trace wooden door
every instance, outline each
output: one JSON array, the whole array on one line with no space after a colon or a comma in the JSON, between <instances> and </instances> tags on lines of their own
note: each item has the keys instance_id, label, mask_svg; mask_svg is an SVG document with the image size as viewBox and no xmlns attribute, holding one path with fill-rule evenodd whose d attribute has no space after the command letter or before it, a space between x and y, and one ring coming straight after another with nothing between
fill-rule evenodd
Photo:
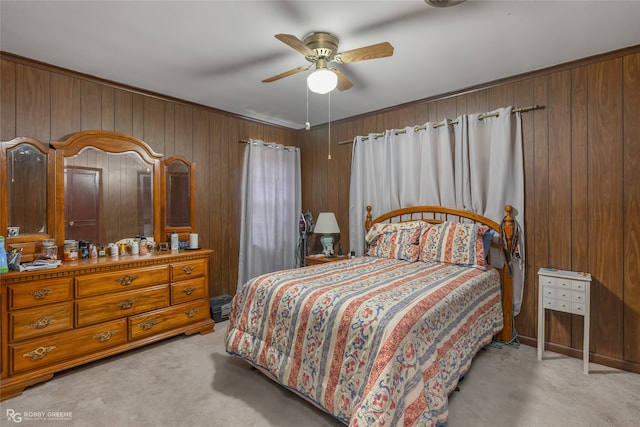
<instances>
[{"instance_id":1,"label":"wooden door","mask_svg":"<svg viewBox=\"0 0 640 427\"><path fill-rule=\"evenodd\" d=\"M86 240L92 243L100 243L102 236L102 196L101 169L80 167L66 167L64 179L65 183L65 239Z\"/></svg>"}]
</instances>

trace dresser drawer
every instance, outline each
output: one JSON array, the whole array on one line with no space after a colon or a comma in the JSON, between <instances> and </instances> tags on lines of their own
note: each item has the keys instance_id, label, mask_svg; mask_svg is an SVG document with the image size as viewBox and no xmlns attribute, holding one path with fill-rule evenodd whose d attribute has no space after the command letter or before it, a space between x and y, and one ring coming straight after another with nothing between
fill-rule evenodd
<instances>
[{"instance_id":1,"label":"dresser drawer","mask_svg":"<svg viewBox=\"0 0 640 427\"><path fill-rule=\"evenodd\" d=\"M61 303L13 311L9 312L9 339L13 341L40 336L54 332L70 329L73 327L73 310L72 302Z\"/></svg>"},{"instance_id":2,"label":"dresser drawer","mask_svg":"<svg viewBox=\"0 0 640 427\"><path fill-rule=\"evenodd\" d=\"M165 332L183 326L210 318L209 303L206 299L203 299L174 306L164 309L129 317L129 338L132 340L139 339Z\"/></svg>"},{"instance_id":3,"label":"dresser drawer","mask_svg":"<svg viewBox=\"0 0 640 427\"><path fill-rule=\"evenodd\" d=\"M87 298L76 301L76 318L77 326L82 326L119 318L163 307L168 306L170 301L169 292L169 285L165 284L147 288L117 293L118 294L100 296Z\"/></svg>"},{"instance_id":4,"label":"dresser drawer","mask_svg":"<svg viewBox=\"0 0 640 427\"><path fill-rule=\"evenodd\" d=\"M181 280L203 276L205 274L208 260L206 259L200 259L196 260L174 263L171 264L171 281L174 282Z\"/></svg>"},{"instance_id":5,"label":"dresser drawer","mask_svg":"<svg viewBox=\"0 0 640 427\"><path fill-rule=\"evenodd\" d=\"M176 304L201 298L206 297L205 284L205 276L193 279L185 280L171 284L171 303Z\"/></svg>"},{"instance_id":6,"label":"dresser drawer","mask_svg":"<svg viewBox=\"0 0 640 427\"><path fill-rule=\"evenodd\" d=\"M126 330L126 319L116 321L56 334L30 341L9 346L10 358L10 370L12 374L30 370L76 357L85 354L102 350L117 345L125 343L127 335Z\"/></svg>"},{"instance_id":7,"label":"dresser drawer","mask_svg":"<svg viewBox=\"0 0 640 427\"><path fill-rule=\"evenodd\" d=\"M23 284L7 286L9 309L24 308L57 302L70 300L73 296L73 278L66 278L62 279L57 279L35 282L28 282Z\"/></svg>"},{"instance_id":8,"label":"dresser drawer","mask_svg":"<svg viewBox=\"0 0 640 427\"><path fill-rule=\"evenodd\" d=\"M122 270L115 272L103 273L80 276L76 278L76 297L82 297L122 291L124 290L134 289L151 285L169 283L169 267L165 265L146 267L138 269Z\"/></svg>"}]
</instances>

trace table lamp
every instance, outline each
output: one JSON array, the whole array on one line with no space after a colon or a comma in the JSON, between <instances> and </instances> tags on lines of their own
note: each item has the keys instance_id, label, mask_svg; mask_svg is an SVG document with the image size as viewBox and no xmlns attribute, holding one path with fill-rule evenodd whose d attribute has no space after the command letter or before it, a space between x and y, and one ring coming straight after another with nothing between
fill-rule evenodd
<instances>
[{"instance_id":1,"label":"table lamp","mask_svg":"<svg viewBox=\"0 0 640 427\"><path fill-rule=\"evenodd\" d=\"M323 248L323 254L328 257L333 256L333 247L334 239L332 234L339 234L340 230L335 216L333 213L322 212L319 215L314 228L314 233L323 235L319 238Z\"/></svg>"}]
</instances>

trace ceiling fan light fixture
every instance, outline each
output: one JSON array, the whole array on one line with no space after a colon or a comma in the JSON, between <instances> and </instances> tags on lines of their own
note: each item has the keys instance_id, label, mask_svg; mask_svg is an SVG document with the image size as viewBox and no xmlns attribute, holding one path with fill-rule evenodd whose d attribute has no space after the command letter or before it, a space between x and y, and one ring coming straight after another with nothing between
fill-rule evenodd
<instances>
[{"instance_id":1,"label":"ceiling fan light fixture","mask_svg":"<svg viewBox=\"0 0 640 427\"><path fill-rule=\"evenodd\" d=\"M310 91L320 94L325 94L334 90L337 86L338 79L337 75L333 72L325 68L321 69L318 69L309 75L307 79L307 84Z\"/></svg>"}]
</instances>

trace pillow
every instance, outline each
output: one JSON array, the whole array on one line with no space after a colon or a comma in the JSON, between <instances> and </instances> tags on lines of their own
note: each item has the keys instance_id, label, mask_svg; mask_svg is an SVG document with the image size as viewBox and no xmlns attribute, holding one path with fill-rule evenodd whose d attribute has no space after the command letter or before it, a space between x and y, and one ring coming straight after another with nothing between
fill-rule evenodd
<instances>
[{"instance_id":1,"label":"pillow","mask_svg":"<svg viewBox=\"0 0 640 427\"><path fill-rule=\"evenodd\" d=\"M419 252L419 241L420 235L424 227L429 224L424 221L410 221L401 223L378 223L373 225L367 234L365 239L369 246L366 252L366 255L382 258L388 258L404 260L414 262L418 260Z\"/></svg>"},{"instance_id":2,"label":"pillow","mask_svg":"<svg viewBox=\"0 0 640 427\"><path fill-rule=\"evenodd\" d=\"M444 222L424 229L420 237L419 259L425 262L436 262L447 263L478 268L482 270L486 270L486 262L483 241L483 236L490 227L477 224L449 222Z\"/></svg>"}]
</instances>

